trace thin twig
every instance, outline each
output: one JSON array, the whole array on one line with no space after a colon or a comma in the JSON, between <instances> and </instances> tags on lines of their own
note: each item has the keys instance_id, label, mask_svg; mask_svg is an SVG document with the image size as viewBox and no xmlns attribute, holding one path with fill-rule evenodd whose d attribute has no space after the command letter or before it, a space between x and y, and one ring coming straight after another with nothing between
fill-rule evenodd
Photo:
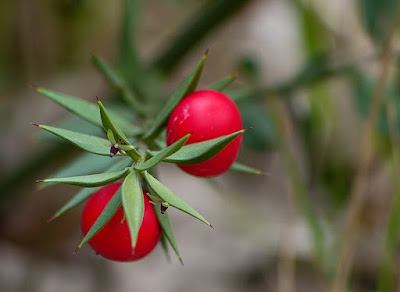
<instances>
[{"instance_id":1,"label":"thin twig","mask_svg":"<svg viewBox=\"0 0 400 292\"><path fill-rule=\"evenodd\" d=\"M276 96L267 100L268 104L271 108L271 112L279 134L279 153L287 173L293 197L293 201L300 214L304 219L310 232L315 256L315 262L320 270L325 270L325 240L323 230L318 219L318 217L311 203L304 179L300 171L298 164L290 147L290 143L289 138L284 133L291 135L293 126L289 115Z\"/></svg>"},{"instance_id":2,"label":"thin twig","mask_svg":"<svg viewBox=\"0 0 400 292\"><path fill-rule=\"evenodd\" d=\"M397 127L398 116L392 100L389 97L386 101L386 115L388 124L392 156L392 172L394 188L393 195L390 206L390 210L387 223L384 253L381 262L378 283L378 291L383 292L387 292L394 291L395 283L396 257L397 245L399 236L398 235L398 231L400 227L400 182L397 177L400 172L400 158L398 126Z\"/></svg>"},{"instance_id":3,"label":"thin twig","mask_svg":"<svg viewBox=\"0 0 400 292\"><path fill-rule=\"evenodd\" d=\"M359 232L360 214L363 207L365 197L367 182L367 175L370 167L374 152L372 139L374 134L381 108L385 87L389 72L389 66L392 59L393 43L394 32L400 19L400 5L398 4L392 25L391 25L388 37L382 48L380 60L381 65L377 84L374 89L368 117L366 122L361 141L361 150L358 170L350 194L350 199L348 215L340 250L339 259L332 288L332 292L343 292L346 288L349 275L353 262L355 246L358 238Z\"/></svg>"}]
</instances>

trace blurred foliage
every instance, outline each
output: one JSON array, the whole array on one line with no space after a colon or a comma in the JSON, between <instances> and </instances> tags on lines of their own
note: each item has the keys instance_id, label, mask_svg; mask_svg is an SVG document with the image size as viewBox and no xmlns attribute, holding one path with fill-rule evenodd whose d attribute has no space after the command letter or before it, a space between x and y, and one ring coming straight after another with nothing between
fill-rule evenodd
<instances>
[{"instance_id":1,"label":"blurred foliage","mask_svg":"<svg viewBox=\"0 0 400 292\"><path fill-rule=\"evenodd\" d=\"M387 39L391 22L394 16L397 5L398 0L359 0L359 4L361 17L363 23L366 30L370 35L373 40L379 43Z\"/></svg>"}]
</instances>

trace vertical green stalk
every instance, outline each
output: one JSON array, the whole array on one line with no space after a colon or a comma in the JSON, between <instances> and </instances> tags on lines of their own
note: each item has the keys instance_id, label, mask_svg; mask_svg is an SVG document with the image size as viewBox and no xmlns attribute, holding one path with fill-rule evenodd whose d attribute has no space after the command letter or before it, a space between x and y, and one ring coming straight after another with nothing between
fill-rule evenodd
<instances>
[{"instance_id":1,"label":"vertical green stalk","mask_svg":"<svg viewBox=\"0 0 400 292\"><path fill-rule=\"evenodd\" d=\"M284 136L284 133L290 133L292 126L290 123L290 118L287 112L275 97L270 99L271 112L278 131L279 152L289 179L295 204L300 214L304 219L309 229L311 234L316 263L321 269L325 269L325 242L323 230L318 220L317 214L315 213L309 198L309 194L299 169L298 165L290 148L290 144L289 137Z\"/></svg>"},{"instance_id":2,"label":"vertical green stalk","mask_svg":"<svg viewBox=\"0 0 400 292\"><path fill-rule=\"evenodd\" d=\"M394 35L400 20L400 3L397 4L396 12L391 24L390 31L387 38L382 46L381 54L379 59L380 63L380 70L377 84L374 89L370 106L367 120L365 124L360 146L360 153L358 170L351 189L347 220L341 243L338 262L336 266L336 273L332 287L332 292L340 292L345 291L351 269L353 264L355 248L359 234L360 215L364 203L367 184L367 177L374 153L373 139L381 108L387 79L389 74L389 65L392 60L393 44Z\"/></svg>"},{"instance_id":3,"label":"vertical green stalk","mask_svg":"<svg viewBox=\"0 0 400 292\"><path fill-rule=\"evenodd\" d=\"M395 277L397 245L398 244L400 225L400 182L397 177L400 172L400 154L399 147L400 147L397 123L398 117L393 103L388 99L386 106L387 117L391 142L392 158L392 166L394 189L386 231L384 254L381 261L378 282L378 291L383 292L387 292L394 291L395 285Z\"/></svg>"}]
</instances>

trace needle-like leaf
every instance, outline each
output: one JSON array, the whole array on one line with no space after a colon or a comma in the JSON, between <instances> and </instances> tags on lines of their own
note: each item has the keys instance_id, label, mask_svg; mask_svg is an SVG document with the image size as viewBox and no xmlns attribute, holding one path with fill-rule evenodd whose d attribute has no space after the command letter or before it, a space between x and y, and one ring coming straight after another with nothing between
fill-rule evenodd
<instances>
[{"instance_id":1,"label":"needle-like leaf","mask_svg":"<svg viewBox=\"0 0 400 292\"><path fill-rule=\"evenodd\" d=\"M189 164L196 164L207 160L211 158L217 154L232 141L241 134L245 132L245 130L241 130L234 133L217 138L201 142L191 144L183 146L180 150L169 156L162 161L178 164L184 165ZM160 152L151 151L147 152L151 155L156 155Z\"/></svg>"},{"instance_id":2,"label":"needle-like leaf","mask_svg":"<svg viewBox=\"0 0 400 292\"><path fill-rule=\"evenodd\" d=\"M67 184L80 186L83 187L94 187L106 185L110 183L118 180L126 176L130 171L128 167L123 170L117 172L107 173L88 175L78 176L59 178L50 178L42 180L37 180L37 182L41 182L46 183L50 182Z\"/></svg>"},{"instance_id":3,"label":"needle-like leaf","mask_svg":"<svg viewBox=\"0 0 400 292\"><path fill-rule=\"evenodd\" d=\"M152 189L163 201L168 203L172 206L190 215L199 220L212 227L210 223L201 215L188 204L184 201L171 190L151 175L145 170L144 176L148 184Z\"/></svg>"},{"instance_id":4,"label":"needle-like leaf","mask_svg":"<svg viewBox=\"0 0 400 292\"><path fill-rule=\"evenodd\" d=\"M81 242L78 246L77 251L79 249L85 244L95 235L107 224L117 211L120 206L122 201L121 196L121 188L119 188L112 198L110 200L101 213Z\"/></svg>"},{"instance_id":5,"label":"needle-like leaf","mask_svg":"<svg viewBox=\"0 0 400 292\"><path fill-rule=\"evenodd\" d=\"M207 54L205 53L189 76L185 80L181 85L175 92L167 102L158 115L151 127L146 133L144 139L154 138L159 134L162 128L165 124L167 122L168 118L173 110L184 96L194 91L200 78L201 74Z\"/></svg>"},{"instance_id":6,"label":"needle-like leaf","mask_svg":"<svg viewBox=\"0 0 400 292\"><path fill-rule=\"evenodd\" d=\"M157 164L167 157L175 153L180 150L189 138L191 134L188 134L166 148L159 152L155 155L142 164L140 164L134 167L135 170L139 171L143 171L149 169Z\"/></svg>"},{"instance_id":7,"label":"needle-like leaf","mask_svg":"<svg viewBox=\"0 0 400 292\"><path fill-rule=\"evenodd\" d=\"M59 128L43 125L37 125L38 127L63 139L88 152L99 155L105 156L109 156L110 152L110 146L108 146L109 142L108 140L95 136L85 134L77 132Z\"/></svg>"},{"instance_id":8,"label":"needle-like leaf","mask_svg":"<svg viewBox=\"0 0 400 292\"><path fill-rule=\"evenodd\" d=\"M137 237L143 220L144 212L144 205L143 192L139 181L139 177L138 173L132 171L124 180L122 187L122 202L124 211L127 221L130 233L131 239L132 248L134 249L136 245L137 241Z\"/></svg>"},{"instance_id":9,"label":"needle-like leaf","mask_svg":"<svg viewBox=\"0 0 400 292\"><path fill-rule=\"evenodd\" d=\"M42 94L60 105L83 119L95 125L102 127L101 119L99 115L98 106L85 100L64 94L57 92L41 87L32 86L37 92ZM136 136L142 131L136 127L120 115L116 113L110 111L109 115L113 117L112 118L128 136Z\"/></svg>"}]
</instances>

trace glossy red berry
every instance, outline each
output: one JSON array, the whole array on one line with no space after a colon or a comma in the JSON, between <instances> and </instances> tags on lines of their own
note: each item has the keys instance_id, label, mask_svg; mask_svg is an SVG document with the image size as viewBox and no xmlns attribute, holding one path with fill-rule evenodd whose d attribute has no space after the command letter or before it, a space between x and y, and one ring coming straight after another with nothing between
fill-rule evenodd
<instances>
[{"instance_id":1,"label":"glossy red berry","mask_svg":"<svg viewBox=\"0 0 400 292\"><path fill-rule=\"evenodd\" d=\"M130 233L124 214L122 205L107 224L89 241L89 245L99 254L108 259L116 261L132 261L140 259L150 253L155 247L160 239L161 233L161 229L154 209L147 195L143 192L145 206L143 221L139 231L137 243L134 251L132 251ZM85 236L109 201L121 185L121 183L113 183L103 187L94 193L89 199L84 207L81 219L81 230Z\"/></svg>"},{"instance_id":2,"label":"glossy red berry","mask_svg":"<svg viewBox=\"0 0 400 292\"><path fill-rule=\"evenodd\" d=\"M221 92L213 90L199 90L188 95L180 102L170 115L167 126L166 141L169 146L184 136L190 133L192 135L186 143L187 144L204 141L233 133L242 129L242 121L240 113L235 103L227 96ZM242 136L240 135L215 156L208 160L197 164L189 165L179 165L180 168L190 174L201 177L210 177L219 175L227 171L236 159L239 152L242 140Z\"/></svg>"}]
</instances>

